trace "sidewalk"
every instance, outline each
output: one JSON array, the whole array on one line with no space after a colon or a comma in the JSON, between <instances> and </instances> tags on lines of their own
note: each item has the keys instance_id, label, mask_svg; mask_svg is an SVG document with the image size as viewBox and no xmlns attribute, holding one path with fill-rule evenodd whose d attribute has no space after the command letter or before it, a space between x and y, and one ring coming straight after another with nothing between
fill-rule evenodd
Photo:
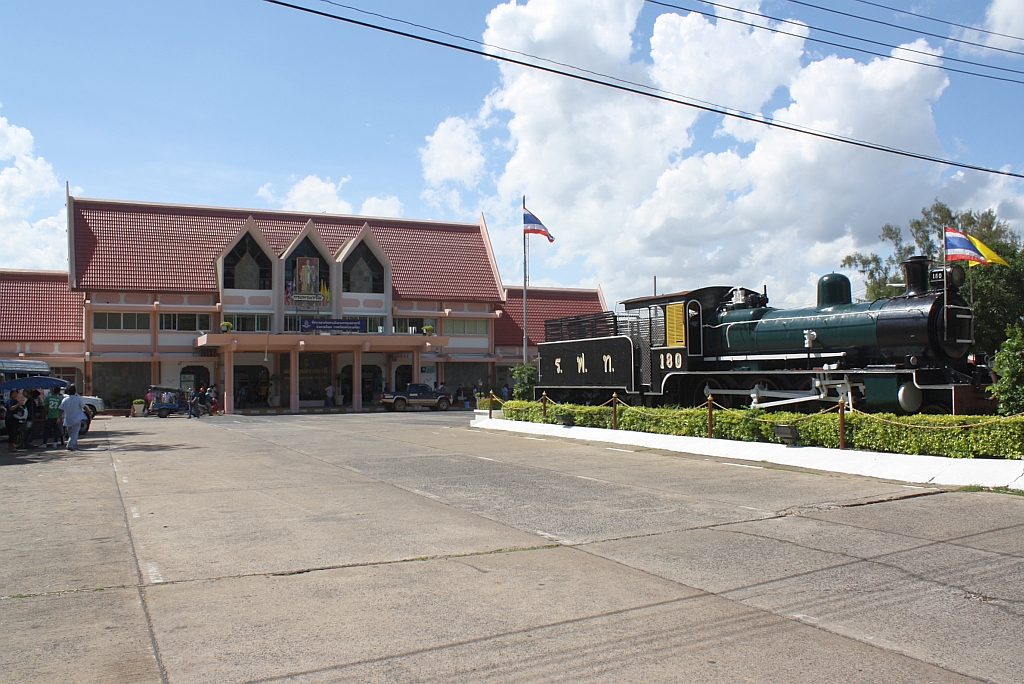
<instances>
[{"instance_id":1,"label":"sidewalk","mask_svg":"<svg viewBox=\"0 0 1024 684\"><path fill-rule=\"evenodd\" d=\"M471 427L606 443L717 457L770 463L822 471L851 474L910 483L950 486L972 485L1024 489L1024 460L956 459L944 457L830 449L815 447L788 447L777 444L677 436L576 426L572 427L488 418L478 414Z\"/></svg>"}]
</instances>

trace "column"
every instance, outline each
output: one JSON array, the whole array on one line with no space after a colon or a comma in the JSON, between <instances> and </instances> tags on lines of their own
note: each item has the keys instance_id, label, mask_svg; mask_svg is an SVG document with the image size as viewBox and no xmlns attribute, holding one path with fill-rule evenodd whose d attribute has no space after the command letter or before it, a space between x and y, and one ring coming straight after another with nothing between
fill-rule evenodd
<instances>
[{"instance_id":1,"label":"column","mask_svg":"<svg viewBox=\"0 0 1024 684\"><path fill-rule=\"evenodd\" d=\"M299 348L294 348L289 355L290 365L290 402L289 406L291 411L296 414L299 410Z\"/></svg>"},{"instance_id":2,"label":"column","mask_svg":"<svg viewBox=\"0 0 1024 684\"><path fill-rule=\"evenodd\" d=\"M161 384L160 369L160 361L154 357L151 361L151 376L150 385L157 385Z\"/></svg>"},{"instance_id":3,"label":"column","mask_svg":"<svg viewBox=\"0 0 1024 684\"><path fill-rule=\"evenodd\" d=\"M490 388L495 388L497 381L496 366L496 362L492 361L489 364L489 381Z\"/></svg>"},{"instance_id":4,"label":"column","mask_svg":"<svg viewBox=\"0 0 1024 684\"><path fill-rule=\"evenodd\" d=\"M352 407L353 411L362 411L362 373L361 369L362 363L362 350L358 348L353 351L352 378L353 393L352 400Z\"/></svg>"},{"instance_id":5,"label":"column","mask_svg":"<svg viewBox=\"0 0 1024 684\"><path fill-rule=\"evenodd\" d=\"M90 353L86 353L86 359L84 363L84 372L83 383L84 387L82 393L88 395L92 394L92 362L90 359Z\"/></svg>"},{"instance_id":6,"label":"column","mask_svg":"<svg viewBox=\"0 0 1024 684\"><path fill-rule=\"evenodd\" d=\"M221 394L222 394L225 414L230 414L234 412L234 382L233 369L234 365L233 350L228 346L224 351L224 383Z\"/></svg>"},{"instance_id":7,"label":"column","mask_svg":"<svg viewBox=\"0 0 1024 684\"><path fill-rule=\"evenodd\" d=\"M412 351L412 382L417 383L421 382L421 378L420 374L421 368L421 350L415 347Z\"/></svg>"}]
</instances>

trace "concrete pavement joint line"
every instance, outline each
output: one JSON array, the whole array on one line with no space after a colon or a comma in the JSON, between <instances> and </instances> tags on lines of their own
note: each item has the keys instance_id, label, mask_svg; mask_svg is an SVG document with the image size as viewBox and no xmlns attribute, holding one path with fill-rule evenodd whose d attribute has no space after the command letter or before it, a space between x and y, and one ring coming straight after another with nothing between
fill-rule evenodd
<instances>
[{"instance_id":1,"label":"concrete pavement joint line","mask_svg":"<svg viewBox=\"0 0 1024 684\"><path fill-rule=\"evenodd\" d=\"M389 655L336 664L314 669L291 672L275 676L247 681L243 684L268 684L297 677L321 674L351 667L385 662L415 656L444 651L449 649L480 644L508 637L524 635L539 631L581 624L604 618L628 615L632 613L690 602L696 599L705 598L710 594L698 591L696 595L672 599L599 613L492 634Z\"/></svg>"},{"instance_id":2,"label":"concrete pavement joint line","mask_svg":"<svg viewBox=\"0 0 1024 684\"><path fill-rule=\"evenodd\" d=\"M104 429L104 437L107 447L109 460L114 472L114 484L123 515L124 525L133 562L135 566L138 586L136 590L145 620L152 650L162 684L168 684L168 675L166 667L163 661L143 587L143 581L141 561L138 555L128 518L124 500L116 475L116 465L113 453L110 449L109 431Z\"/></svg>"},{"instance_id":3,"label":"concrete pavement joint line","mask_svg":"<svg viewBox=\"0 0 1024 684\"><path fill-rule=\"evenodd\" d=\"M849 563L842 563L800 573L775 578L767 581L730 589L717 595L726 597L730 594L749 590L795 579L806 577L859 563L865 563L887 568L906 578L916 580L925 584L963 593L965 598L976 598L987 603L994 603L995 607L1015 615L1015 611L1007 610L1006 605L1020 604L1024 602L1017 600L978 594L967 587L937 580L901 567L895 564L882 561L885 557L904 554L944 545L944 541L934 541L914 547L872 556L862 557L839 551L815 547L785 539L743 530L732 530L724 529L725 532L761 539L849 559ZM998 556L998 552L986 552ZM739 601L748 600L753 597L748 597ZM975 551L983 551L978 549L971 549Z\"/></svg>"},{"instance_id":4,"label":"concrete pavement joint line","mask_svg":"<svg viewBox=\"0 0 1024 684\"><path fill-rule=\"evenodd\" d=\"M720 593L692 586L662 575L655 571L636 568L618 560L598 555L581 545L574 548L582 552L622 566L635 572L639 572L690 589L701 592L703 596L712 596L734 603L738 603L747 609L755 612L798 623L813 629L821 630L840 639L853 641L887 653L894 653L910 660L977 681L983 681L976 677L914 656L903 651L888 647L871 639L864 639L837 631L817 623L803 620L795 616L776 612L747 603L752 597L741 599L728 595L743 590L747 587L734 588ZM820 570L797 574L790 577L750 585L751 588L768 585L776 581L815 574L825 570L852 566L865 561L853 560Z\"/></svg>"},{"instance_id":5,"label":"concrete pavement joint line","mask_svg":"<svg viewBox=\"0 0 1024 684\"><path fill-rule=\"evenodd\" d=\"M455 554L443 554L388 560L367 561L321 566L291 570L254 572L176 580L165 580L161 577L158 583L169 586L221 581L226 580L265 577L286 577L317 572L355 568L385 566L416 562L422 562L440 560L453 560L464 558L554 549L561 548L562 544L554 543L524 547L512 547ZM139 590L153 585L143 584L140 578L140 583L135 585L113 585L4 596L0 596L0 601L12 599L55 596L120 589ZM159 574L156 564L146 564L155 569Z\"/></svg>"}]
</instances>

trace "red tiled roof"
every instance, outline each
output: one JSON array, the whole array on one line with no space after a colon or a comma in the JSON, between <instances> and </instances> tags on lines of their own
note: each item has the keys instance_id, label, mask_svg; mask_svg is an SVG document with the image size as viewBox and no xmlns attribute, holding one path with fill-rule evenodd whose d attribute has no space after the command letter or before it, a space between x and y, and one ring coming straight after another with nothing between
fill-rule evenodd
<instances>
[{"instance_id":1,"label":"red tiled roof","mask_svg":"<svg viewBox=\"0 0 1024 684\"><path fill-rule=\"evenodd\" d=\"M67 272L7 270L0 270L0 341L83 341L83 330L84 293L69 290Z\"/></svg>"},{"instance_id":2,"label":"red tiled roof","mask_svg":"<svg viewBox=\"0 0 1024 684\"><path fill-rule=\"evenodd\" d=\"M331 256L348 239L353 238L367 222L391 263L394 298L500 302L500 279L490 260L484 232L478 224L420 221L259 210L198 207L73 198L75 289L92 290L198 293L217 293L215 261L251 215L269 246L280 255L312 218L317 232Z\"/></svg>"},{"instance_id":3,"label":"red tiled roof","mask_svg":"<svg viewBox=\"0 0 1024 684\"><path fill-rule=\"evenodd\" d=\"M544 322L553 319L602 312L604 308L599 290L563 288L535 288L531 287L527 296L528 334L528 345L534 345L545 340ZM506 288L507 302L499 307L504 313L495 321L495 346L522 346L523 328L522 288Z\"/></svg>"}]
</instances>

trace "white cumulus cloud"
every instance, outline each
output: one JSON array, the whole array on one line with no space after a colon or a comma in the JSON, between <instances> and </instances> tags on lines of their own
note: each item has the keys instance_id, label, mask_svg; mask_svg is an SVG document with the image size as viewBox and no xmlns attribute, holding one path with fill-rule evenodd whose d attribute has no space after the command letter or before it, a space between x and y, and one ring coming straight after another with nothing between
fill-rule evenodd
<instances>
[{"instance_id":1,"label":"white cumulus cloud","mask_svg":"<svg viewBox=\"0 0 1024 684\"><path fill-rule=\"evenodd\" d=\"M366 199L363 203L359 213L366 216L389 217L402 217L403 213L403 203L395 196L389 196L387 197L371 197Z\"/></svg>"},{"instance_id":2,"label":"white cumulus cloud","mask_svg":"<svg viewBox=\"0 0 1024 684\"><path fill-rule=\"evenodd\" d=\"M962 32L958 37L976 42L996 48L1019 51L1024 49L1024 4L1019 0L993 0L987 9L982 28L993 33L985 33L969 30ZM989 56L991 52L981 50L977 48L970 48L967 52Z\"/></svg>"},{"instance_id":3,"label":"white cumulus cloud","mask_svg":"<svg viewBox=\"0 0 1024 684\"><path fill-rule=\"evenodd\" d=\"M5 117L0 117L0 161L3 165L0 175L0 232L4 237L4 248L0 253L0 266L10 268L53 269L67 269L66 212L62 207L55 215L32 221L36 211L35 202L42 200L48 205L60 203L59 186L51 165L43 158L34 154L34 140L29 130L12 124Z\"/></svg>"},{"instance_id":4,"label":"white cumulus cloud","mask_svg":"<svg viewBox=\"0 0 1024 684\"><path fill-rule=\"evenodd\" d=\"M646 293L655 274L663 291L712 285L768 286L776 302L802 303L813 296L815 278L838 267L843 255L855 249L876 249L878 232L885 222L904 223L937 197L956 207L998 208L1011 220L1023 213L1019 184L976 173L950 175L942 167L658 102L503 63L501 84L483 103L479 120L446 119L432 138L458 137L477 142L486 130L505 140L492 149L506 158L492 186L483 183L476 193L478 207L487 210L501 269L511 283L521 268L521 228L515 208L522 194L556 236L556 244L537 248L533 260L544 259L544 277L573 270L578 281L600 282L611 300ZM489 15L484 41L815 129L944 157L931 108L949 83L943 71L878 57L865 62L833 56L810 57L801 39L755 30L685 12L665 12L656 19L648 51L633 39L642 0L533 0L498 5ZM436 197L452 191L447 181L466 179L464 193L483 180L483 148L470 145L472 173L444 170L424 153L424 176ZM924 40L907 47L929 51ZM755 10L760 3L747 0L742 7ZM712 115L711 128L697 124Z\"/></svg>"},{"instance_id":5,"label":"white cumulus cloud","mask_svg":"<svg viewBox=\"0 0 1024 684\"><path fill-rule=\"evenodd\" d=\"M259 188L257 195L274 204L279 204L284 210L297 211L323 212L338 214L352 214L352 205L343 199L338 194L341 188L350 178L346 177L335 183L329 179L323 180L315 175L311 174L293 184L288 190L284 197L279 197L274 194L272 184L268 183Z\"/></svg>"},{"instance_id":6,"label":"white cumulus cloud","mask_svg":"<svg viewBox=\"0 0 1024 684\"><path fill-rule=\"evenodd\" d=\"M450 181L460 183L468 188L474 188L483 173L485 160L478 134L471 124L461 117L449 117L440 123L433 134L426 137L427 146L420 150L424 178L431 187L438 187Z\"/></svg>"}]
</instances>

